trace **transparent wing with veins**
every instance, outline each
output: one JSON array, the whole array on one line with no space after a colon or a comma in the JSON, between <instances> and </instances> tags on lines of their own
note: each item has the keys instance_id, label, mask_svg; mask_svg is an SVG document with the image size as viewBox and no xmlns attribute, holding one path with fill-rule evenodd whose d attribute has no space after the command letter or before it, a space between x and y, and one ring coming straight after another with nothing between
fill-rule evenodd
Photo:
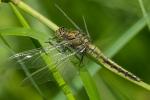
<instances>
[{"instance_id":1,"label":"transparent wing with veins","mask_svg":"<svg viewBox=\"0 0 150 100\"><path fill-rule=\"evenodd\" d=\"M53 58L53 60L55 63L49 66L59 65L59 66L58 70L59 69L63 71L64 70L59 64L62 62L67 61L65 60L76 54L78 52L74 52L68 51L62 52L60 51L65 51L63 50L62 50L62 46L67 46L68 43L63 41L63 42L58 43L55 45L44 48L38 48L26 51L19 53L18 53L14 55L9 58L11 60L13 60L20 59L16 61L16 63L21 62L23 62L26 66L27 64L28 69L30 69L31 73L31 75L25 78L22 83L23 85L26 84L30 83L29 77L33 77L34 78L36 82L40 84L45 83L49 81L53 81L53 77L52 79L50 71L47 67L49 65L45 65L44 61L41 59L41 55L44 55L45 53L49 55ZM60 52L58 52L59 50ZM43 67L44 66L46 67ZM21 67L20 68L21 70Z\"/></svg>"},{"instance_id":2,"label":"transparent wing with veins","mask_svg":"<svg viewBox=\"0 0 150 100\"><path fill-rule=\"evenodd\" d=\"M64 46L67 45L67 42L63 43L65 42L60 42L62 43L59 43L54 46L49 46L44 48L40 47L42 48L37 48L30 50L29 50L22 52L16 54L8 58L10 59L10 60L19 58L20 60L18 62L20 61L23 62L29 59L33 58L33 57L43 53L49 53L57 49L59 49L63 46L62 45Z\"/></svg>"},{"instance_id":3,"label":"transparent wing with veins","mask_svg":"<svg viewBox=\"0 0 150 100\"><path fill-rule=\"evenodd\" d=\"M35 77L40 76L38 74L42 72L49 71L51 70L47 67L49 66L51 67L55 66L53 67L57 66L58 71L61 67L61 71L63 72L62 66L59 65L62 64L60 65L64 64L64 61L65 63L68 59L76 54L77 54L77 50L76 52L69 53L66 55L67 54L62 55L64 54L60 55L56 55L59 56L60 59L59 59L53 63L49 64L50 65L46 65L43 67L38 69L32 73L31 72L30 76L26 77L22 82L22 84L27 83L28 83L29 79L32 77L35 79L34 77L37 76ZM51 79L46 79L47 81L51 81L53 79L51 76Z\"/></svg>"},{"instance_id":4,"label":"transparent wing with veins","mask_svg":"<svg viewBox=\"0 0 150 100\"><path fill-rule=\"evenodd\" d=\"M31 76L26 77L22 82L22 84L30 82L29 81L29 80L31 77L35 79L34 77L36 76L36 79L38 75L39 77L38 73L39 74L42 72L46 73L44 72L49 71L51 70L47 67L49 67L58 66L56 68L63 74L61 75L65 75L65 71L67 73L68 70L69 72L71 71L68 69L70 69L74 68L71 64L67 62L70 62L70 58L77 54L77 53L83 51L81 50L79 51L75 51L71 53L72 52L68 52L67 54L58 55L60 56L57 58L61 58L59 59L53 63L49 64L50 65L46 65L43 67L38 69L31 74L29 75ZM48 81L45 82L50 81L54 81L52 77L48 77L48 79L43 79ZM73 74L77 74L77 70L75 73L75 71L70 73L72 74L73 77ZM42 83L46 83L44 82L39 82ZM72 66L72 68L70 67ZM77 69L73 69L75 70ZM68 66L69 64L69 67ZM67 71L66 70L67 68Z\"/></svg>"}]
</instances>

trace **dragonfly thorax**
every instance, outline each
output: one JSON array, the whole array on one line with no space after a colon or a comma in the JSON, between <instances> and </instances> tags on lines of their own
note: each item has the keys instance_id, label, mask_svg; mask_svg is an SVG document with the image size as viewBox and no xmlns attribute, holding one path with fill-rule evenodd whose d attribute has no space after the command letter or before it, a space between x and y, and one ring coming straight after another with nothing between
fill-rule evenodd
<instances>
[{"instance_id":1,"label":"dragonfly thorax","mask_svg":"<svg viewBox=\"0 0 150 100\"><path fill-rule=\"evenodd\" d=\"M72 47L76 49L80 49L85 48L88 46L89 40L86 36L79 31L69 30L63 27L60 27L56 32L57 35L59 39L61 39L68 42L69 45L70 43L71 47Z\"/></svg>"},{"instance_id":2,"label":"dragonfly thorax","mask_svg":"<svg viewBox=\"0 0 150 100\"><path fill-rule=\"evenodd\" d=\"M63 27L60 27L56 32L58 38L60 38L64 40L70 40L74 39L78 36L80 32L79 31L75 31L69 30Z\"/></svg>"}]
</instances>

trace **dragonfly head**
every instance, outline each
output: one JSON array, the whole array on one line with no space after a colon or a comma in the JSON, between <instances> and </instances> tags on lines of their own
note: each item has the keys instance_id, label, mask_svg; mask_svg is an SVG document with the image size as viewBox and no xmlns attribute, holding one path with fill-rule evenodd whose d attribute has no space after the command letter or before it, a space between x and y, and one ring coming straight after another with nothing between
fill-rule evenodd
<instances>
[{"instance_id":1,"label":"dragonfly head","mask_svg":"<svg viewBox=\"0 0 150 100\"><path fill-rule=\"evenodd\" d=\"M67 31L64 27L60 27L56 32L56 34L58 38L62 38L62 40L64 36L67 32Z\"/></svg>"}]
</instances>

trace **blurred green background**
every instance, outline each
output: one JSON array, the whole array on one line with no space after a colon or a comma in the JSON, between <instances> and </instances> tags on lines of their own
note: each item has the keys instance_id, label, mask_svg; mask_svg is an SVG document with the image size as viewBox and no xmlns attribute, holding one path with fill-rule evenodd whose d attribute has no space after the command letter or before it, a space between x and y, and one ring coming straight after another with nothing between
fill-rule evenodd
<instances>
[{"instance_id":1,"label":"blurred green background","mask_svg":"<svg viewBox=\"0 0 150 100\"><path fill-rule=\"evenodd\" d=\"M45 16L50 19L58 25L63 26L70 28L74 28L72 24L62 15L54 5L54 4L58 4L85 32L84 24L82 18L84 16L91 36L92 42L100 48L107 56L111 56L113 60L126 69L132 72L141 78L145 82L150 83L150 45L150 31L146 25L137 31L135 36L119 49L115 52L108 51L110 47L114 44L116 40L128 32L130 28L134 26L138 21L142 20L143 15L141 9L139 5L138 0L42 0L25 0L25 2ZM111 72L103 68L100 68L98 65L91 61L90 64L86 65L93 76L94 81L96 84L101 100L150 100L150 92L115 75ZM24 72L20 69L16 71L16 63L8 63L8 58L12 55L11 52L2 39L0 39L0 100L42 100L42 98L36 90L32 85L26 86L20 86L20 82L25 78ZM9 4L1 3L0 6L0 28L6 27L10 27L21 26L21 25L12 10ZM62 91L60 90L55 82L47 82L49 83L40 84L39 86L43 94L50 100L66 100L66 98ZM14 51L17 52L34 48L32 41L27 37L4 36L5 40L12 46ZM75 80L78 75L74 75L75 81L69 82L69 86L73 88L77 100L88 100L88 97L86 93L84 88L82 87L82 83L80 79ZM20 10L25 17L28 21L32 28L41 32L50 33L51 30L26 13ZM149 0L144 0L144 6L147 12L150 12ZM72 71L67 71L64 76L66 80L70 78L67 78ZM123 38L124 39L128 38L125 35ZM140 26L140 23L137 24Z\"/></svg>"}]
</instances>

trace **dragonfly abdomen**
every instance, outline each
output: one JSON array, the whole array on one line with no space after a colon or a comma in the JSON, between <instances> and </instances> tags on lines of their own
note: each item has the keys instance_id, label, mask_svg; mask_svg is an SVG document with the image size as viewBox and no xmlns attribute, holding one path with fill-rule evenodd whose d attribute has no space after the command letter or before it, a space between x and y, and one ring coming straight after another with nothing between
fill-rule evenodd
<instances>
[{"instance_id":1,"label":"dragonfly abdomen","mask_svg":"<svg viewBox=\"0 0 150 100\"><path fill-rule=\"evenodd\" d=\"M142 80L133 74L127 71L120 66L114 62L110 60L110 59L105 56L104 55L100 50L100 49L95 46L91 44L89 44L87 51L87 53L99 63L103 63L103 66L106 67L106 68L111 70L112 69L116 70L116 73L119 73L125 76L126 77L127 77L135 81L139 81L138 82Z\"/></svg>"}]
</instances>

